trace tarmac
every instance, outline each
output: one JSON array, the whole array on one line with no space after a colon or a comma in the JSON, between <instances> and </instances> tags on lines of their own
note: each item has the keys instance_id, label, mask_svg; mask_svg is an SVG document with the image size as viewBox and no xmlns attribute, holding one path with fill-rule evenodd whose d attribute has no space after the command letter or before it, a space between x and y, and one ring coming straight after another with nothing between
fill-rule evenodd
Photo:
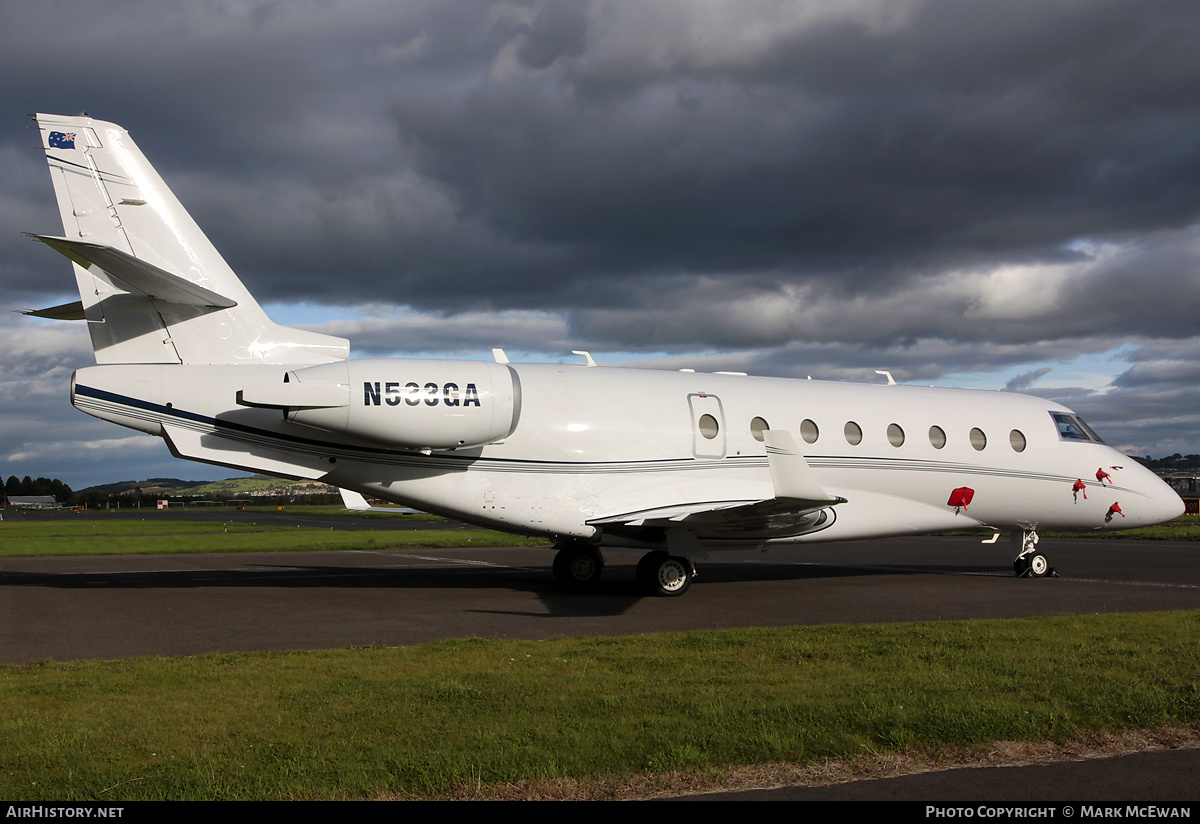
<instances>
[{"instance_id":1,"label":"tarmac","mask_svg":"<svg viewBox=\"0 0 1200 824\"><path fill-rule=\"evenodd\" d=\"M436 549L0 559L0 663L19 663L39 659L72 660L281 649L319 649L361 644L408 645L456 637L519 638L635 634L680 630L811 624L923 621L1200 609L1200 545L1188 542L1105 539L1044 539L1041 545L1061 578L1015 579L1004 544L986 545L971 537L921 537L780 548L768 552L718 551L701 564L694 586L681 598L644 598L634 584L638 551L606 551L606 571L599 585L589 592L565 592L556 587L549 567L554 554L548 547ZM694 798L713 799L946 801L950 800L1184 802L1200 798L1200 749L1186 748L1051 764L947 770L819 787L784 787ZM393 530L431 527L428 522L344 516L320 517L223 511L151 514L179 519L236 518L261 523L300 523L324 528Z\"/></svg>"}]
</instances>

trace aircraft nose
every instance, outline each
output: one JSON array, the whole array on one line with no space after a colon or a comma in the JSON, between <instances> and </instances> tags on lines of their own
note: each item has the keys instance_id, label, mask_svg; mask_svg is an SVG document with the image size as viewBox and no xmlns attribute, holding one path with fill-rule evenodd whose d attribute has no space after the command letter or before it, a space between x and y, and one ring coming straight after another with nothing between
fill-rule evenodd
<instances>
[{"instance_id":1,"label":"aircraft nose","mask_svg":"<svg viewBox=\"0 0 1200 824\"><path fill-rule=\"evenodd\" d=\"M1186 509L1185 505L1181 497L1172 489L1168 485L1166 493L1159 498L1163 511L1160 522L1172 520L1181 516L1185 513Z\"/></svg>"},{"instance_id":2,"label":"aircraft nose","mask_svg":"<svg viewBox=\"0 0 1200 824\"><path fill-rule=\"evenodd\" d=\"M1147 500L1138 503L1138 519L1148 525L1167 522L1183 515L1185 511L1185 506L1180 496L1169 485L1152 473L1146 470L1148 476L1146 486Z\"/></svg>"}]
</instances>

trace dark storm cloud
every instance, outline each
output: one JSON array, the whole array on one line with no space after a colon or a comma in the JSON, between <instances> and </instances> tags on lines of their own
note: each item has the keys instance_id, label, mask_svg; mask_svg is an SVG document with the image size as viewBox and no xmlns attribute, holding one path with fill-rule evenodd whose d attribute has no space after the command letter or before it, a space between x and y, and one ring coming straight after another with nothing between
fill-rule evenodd
<instances>
[{"instance_id":1,"label":"dark storm cloud","mask_svg":"<svg viewBox=\"0 0 1200 824\"><path fill-rule=\"evenodd\" d=\"M677 273L809 283L854 292L932 272L1010 260L1054 260L1078 237L1125 239L1138 232L1189 225L1197 211L1200 62L1190 58L1200 19L1187 4L1078 4L950 2L845 5L841 14L807 4L481 4L197 4L175 16L146 14L147 5L110 2L97 8L88 27L70 26L66 7L52 4L37 26L58 26L54 62L27 37L6 60L25 65L23 97L51 103L70 87L77 108L92 99L106 107L103 116L124 120L155 159L190 182L206 176L224 198L201 198L197 212L235 257L271 279L267 292L285 296L297 274L310 291L346 256L329 225L372 216L352 237L360 276L339 284L343 296L385 298L444 309L469 288L471 302L572 306L582 298L621 304L621 291L595 285ZM410 216L430 203L447 214L442 230L428 235ZM138 50L113 50L117 37L140 43ZM404 192L397 179L423 178Z\"/></svg>"},{"instance_id":2,"label":"dark storm cloud","mask_svg":"<svg viewBox=\"0 0 1200 824\"><path fill-rule=\"evenodd\" d=\"M933 270L1012 260L1052 260L1070 257L1063 247L1079 236L1125 238L1135 232L1188 225L1197 215L1197 63L1190 57L1197 16L1181 5L1163 6L1161 18L1133 5L1073 6L1070 15L1038 4L929 3L886 31L872 30L857 20L834 20L796 28L742 53L683 42L686 26L669 29L666 57L636 51L638 12L625 5L626 26L593 24L586 51L564 52L548 70L523 72L524 64L439 102L398 100L393 112L421 170L454 191L466 210L506 236L571 245L580 279L531 270L528 283L578 301L578 286L599 279L646 277L661 272L763 274L793 282L811 279L853 290Z\"/></svg>"},{"instance_id":3,"label":"dark storm cloud","mask_svg":"<svg viewBox=\"0 0 1200 824\"><path fill-rule=\"evenodd\" d=\"M322 326L350 333L362 352L459 352L488 346L646 353L777 375L878 379L876 367L917 382L977 369L1004 385L1071 359L1125 346L1130 364L1112 386L1078 388L1093 417L1116 418L1125 403L1149 420L1128 443L1200 435L1172 418L1173 405L1188 402L1200 329L1200 60L1200 14L1192 2L917 0L678 2L273 2L214 0L173 6L124 0L79 4L51 1L0 6L0 96L10 120L1 124L0 285L21 306L61 302L72 285L67 263L17 231L59 231L46 170L20 112L83 110L124 125L260 300L343 306Z\"/></svg>"},{"instance_id":4,"label":"dark storm cloud","mask_svg":"<svg viewBox=\"0 0 1200 824\"><path fill-rule=\"evenodd\" d=\"M1069 260L1068 244L1081 237L1115 241L1193 223L1197 210L1200 62L1190 58L1200 19L1186 3L1060 4L957 2L704 5L666 3L190 4L177 15L152 14L146 4L111 2L95 5L87 26L71 25L74 7L52 3L7 13L14 25L4 60L21 80L20 99L89 110L127 124L228 255L258 277L266 297L302 297L319 291L353 254L354 270L336 281L338 298L381 299L428 307L630 305L629 290L656 277L705 275L736 289L761 281L852 293L906 285L916 277L1007 262ZM137 50L114 49L119 39L139 43ZM37 31L55 46L49 60Z\"/></svg>"}]
</instances>

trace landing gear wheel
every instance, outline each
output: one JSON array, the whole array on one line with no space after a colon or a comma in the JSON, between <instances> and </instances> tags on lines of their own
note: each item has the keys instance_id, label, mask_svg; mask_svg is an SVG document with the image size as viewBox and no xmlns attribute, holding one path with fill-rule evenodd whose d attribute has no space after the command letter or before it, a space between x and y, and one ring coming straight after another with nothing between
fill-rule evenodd
<instances>
[{"instance_id":1,"label":"landing gear wheel","mask_svg":"<svg viewBox=\"0 0 1200 824\"><path fill-rule=\"evenodd\" d=\"M649 594L665 597L676 597L686 593L695 574L690 561L684 557L669 556L661 552L652 552L643 557L637 568L637 578L640 587Z\"/></svg>"},{"instance_id":2,"label":"landing gear wheel","mask_svg":"<svg viewBox=\"0 0 1200 824\"><path fill-rule=\"evenodd\" d=\"M561 585L577 588L584 588L592 586L599 580L603 567L603 561L598 551L589 548L569 546L559 550L553 562L553 571L556 581Z\"/></svg>"},{"instance_id":3,"label":"landing gear wheel","mask_svg":"<svg viewBox=\"0 0 1200 824\"><path fill-rule=\"evenodd\" d=\"M1035 553L1023 557L1014 562L1014 568L1018 577L1046 577L1053 574L1053 570L1051 569L1045 556L1040 553Z\"/></svg>"}]
</instances>

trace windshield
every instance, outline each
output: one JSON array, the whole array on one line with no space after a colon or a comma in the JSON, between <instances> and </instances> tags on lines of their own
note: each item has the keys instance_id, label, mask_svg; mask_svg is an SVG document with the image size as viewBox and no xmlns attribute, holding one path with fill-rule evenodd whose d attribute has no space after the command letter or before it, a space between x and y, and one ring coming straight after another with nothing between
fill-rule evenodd
<instances>
[{"instance_id":1,"label":"windshield","mask_svg":"<svg viewBox=\"0 0 1200 824\"><path fill-rule=\"evenodd\" d=\"M1056 424L1060 439L1102 443L1104 442L1080 417L1063 413L1050 413Z\"/></svg>"}]
</instances>

